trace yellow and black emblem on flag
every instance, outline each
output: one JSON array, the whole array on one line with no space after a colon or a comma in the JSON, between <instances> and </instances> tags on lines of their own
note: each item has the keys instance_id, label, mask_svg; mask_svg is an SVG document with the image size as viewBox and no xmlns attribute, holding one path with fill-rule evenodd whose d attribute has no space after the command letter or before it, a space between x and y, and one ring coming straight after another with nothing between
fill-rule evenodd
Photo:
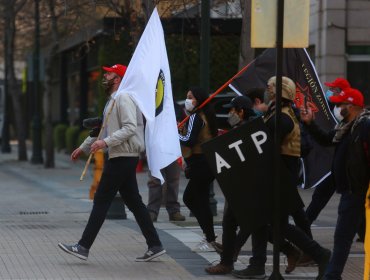
<instances>
[{"instance_id":1,"label":"yellow and black emblem on flag","mask_svg":"<svg viewBox=\"0 0 370 280\"><path fill-rule=\"evenodd\" d=\"M162 70L160 70L156 87L156 96L155 100L156 106L155 116L158 116L163 110L164 97L165 87L165 78L164 74Z\"/></svg>"}]
</instances>

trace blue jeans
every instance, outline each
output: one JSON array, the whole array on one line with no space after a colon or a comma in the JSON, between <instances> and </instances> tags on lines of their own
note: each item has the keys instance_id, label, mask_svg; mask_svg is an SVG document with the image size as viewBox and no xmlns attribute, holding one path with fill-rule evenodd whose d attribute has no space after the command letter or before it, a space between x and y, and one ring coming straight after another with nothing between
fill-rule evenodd
<instances>
[{"instance_id":1,"label":"blue jeans","mask_svg":"<svg viewBox=\"0 0 370 280\"><path fill-rule=\"evenodd\" d=\"M324 279L340 280L345 265L351 248L352 243L361 221L364 215L364 209L365 197L361 195L350 193L342 193L338 208L338 217L334 237L334 246L332 256L326 270Z\"/></svg>"}]
</instances>

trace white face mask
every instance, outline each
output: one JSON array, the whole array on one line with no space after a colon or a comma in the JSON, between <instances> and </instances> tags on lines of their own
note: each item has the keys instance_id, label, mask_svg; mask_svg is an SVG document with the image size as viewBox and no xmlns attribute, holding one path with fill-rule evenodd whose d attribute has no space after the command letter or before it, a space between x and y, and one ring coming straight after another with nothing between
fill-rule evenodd
<instances>
[{"instance_id":1,"label":"white face mask","mask_svg":"<svg viewBox=\"0 0 370 280\"><path fill-rule=\"evenodd\" d=\"M195 106L193 104L193 100L191 99L186 99L185 102L185 109L190 112L193 111L193 110Z\"/></svg>"},{"instance_id":2,"label":"white face mask","mask_svg":"<svg viewBox=\"0 0 370 280\"><path fill-rule=\"evenodd\" d=\"M335 118L339 121L339 122L343 120L343 116L341 114L341 108L337 106L335 106L333 111L334 113Z\"/></svg>"},{"instance_id":3,"label":"white face mask","mask_svg":"<svg viewBox=\"0 0 370 280\"><path fill-rule=\"evenodd\" d=\"M228 116L228 120L227 120L230 126L233 127L240 123L241 121L240 117L235 113L229 113Z\"/></svg>"}]
</instances>

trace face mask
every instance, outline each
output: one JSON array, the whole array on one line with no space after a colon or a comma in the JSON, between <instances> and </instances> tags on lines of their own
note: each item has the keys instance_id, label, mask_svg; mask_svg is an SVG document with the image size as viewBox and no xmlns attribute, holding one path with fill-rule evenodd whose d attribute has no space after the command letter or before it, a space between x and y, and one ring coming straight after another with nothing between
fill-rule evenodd
<instances>
[{"instance_id":1,"label":"face mask","mask_svg":"<svg viewBox=\"0 0 370 280\"><path fill-rule=\"evenodd\" d=\"M255 116L256 118L262 116L263 114L263 112L256 109L253 109L253 110L255 114Z\"/></svg>"},{"instance_id":2,"label":"face mask","mask_svg":"<svg viewBox=\"0 0 370 280\"><path fill-rule=\"evenodd\" d=\"M186 99L185 102L185 109L190 112L193 111L193 110L195 106L193 104L193 100L191 99Z\"/></svg>"},{"instance_id":3,"label":"face mask","mask_svg":"<svg viewBox=\"0 0 370 280\"><path fill-rule=\"evenodd\" d=\"M330 90L327 90L325 94L325 97L327 101L331 101L330 100L329 98L332 96L333 96L334 93Z\"/></svg>"},{"instance_id":4,"label":"face mask","mask_svg":"<svg viewBox=\"0 0 370 280\"><path fill-rule=\"evenodd\" d=\"M233 127L238 124L241 120L239 116L237 114L233 113L229 113L228 116L228 120L227 120L230 126Z\"/></svg>"},{"instance_id":5,"label":"face mask","mask_svg":"<svg viewBox=\"0 0 370 280\"><path fill-rule=\"evenodd\" d=\"M335 106L333 112L335 117L339 122L343 120L344 118L341 113L341 108L337 106Z\"/></svg>"}]
</instances>

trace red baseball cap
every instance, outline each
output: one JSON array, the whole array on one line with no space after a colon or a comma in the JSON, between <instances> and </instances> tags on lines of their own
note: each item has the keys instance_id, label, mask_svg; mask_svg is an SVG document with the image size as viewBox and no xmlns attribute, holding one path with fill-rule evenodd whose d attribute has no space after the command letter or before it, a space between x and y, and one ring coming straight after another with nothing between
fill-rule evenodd
<instances>
[{"instance_id":1,"label":"red baseball cap","mask_svg":"<svg viewBox=\"0 0 370 280\"><path fill-rule=\"evenodd\" d=\"M104 66L101 68L107 72L113 72L115 73L122 78L124 75L126 71L127 67L127 66L119 64L116 64L110 67L104 67Z\"/></svg>"},{"instance_id":2,"label":"red baseball cap","mask_svg":"<svg viewBox=\"0 0 370 280\"><path fill-rule=\"evenodd\" d=\"M350 84L346 79L342 78L337 78L332 82L328 82L324 83L326 86L336 88L341 88L339 89L343 90L347 88L350 88Z\"/></svg>"},{"instance_id":3,"label":"red baseball cap","mask_svg":"<svg viewBox=\"0 0 370 280\"><path fill-rule=\"evenodd\" d=\"M338 95L330 97L330 102L335 103L347 103L362 107L364 107L364 98L362 94L359 90L352 88L346 88Z\"/></svg>"}]
</instances>

